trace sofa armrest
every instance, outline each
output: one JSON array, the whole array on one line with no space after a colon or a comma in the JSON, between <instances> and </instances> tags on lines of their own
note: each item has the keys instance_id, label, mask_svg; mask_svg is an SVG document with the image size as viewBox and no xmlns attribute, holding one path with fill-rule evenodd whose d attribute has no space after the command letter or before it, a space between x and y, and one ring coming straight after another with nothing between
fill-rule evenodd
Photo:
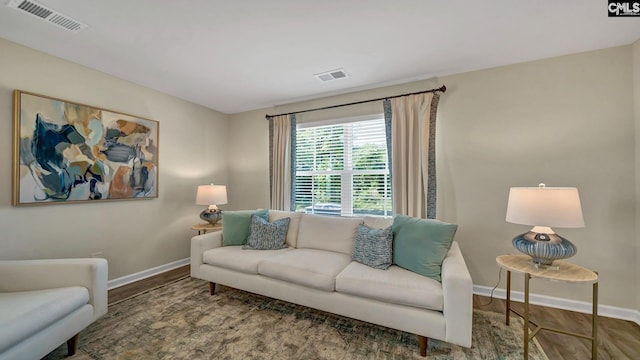
<instances>
[{"instance_id":1,"label":"sofa armrest","mask_svg":"<svg viewBox=\"0 0 640 360\"><path fill-rule=\"evenodd\" d=\"M96 319L107 313L108 294L107 290L108 284L108 265L107 260L99 258L78 258L74 259L52 259L30 260L0 260L0 291L7 292L25 291L76 286L83 286L89 290L89 303L94 307L94 318Z\"/></svg>"},{"instance_id":2,"label":"sofa armrest","mask_svg":"<svg viewBox=\"0 0 640 360\"><path fill-rule=\"evenodd\" d=\"M203 263L203 253L207 250L220 247L222 246L222 230L211 232L204 234L195 236L191 238L191 258L190 273L192 277L200 278L200 267Z\"/></svg>"},{"instance_id":3,"label":"sofa armrest","mask_svg":"<svg viewBox=\"0 0 640 360\"><path fill-rule=\"evenodd\" d=\"M442 282L444 302L443 312L445 317L446 337L446 341L452 342L463 346L470 347L471 343L473 306L473 285L471 277L459 247L458 243L454 241L442 265Z\"/></svg>"}]
</instances>

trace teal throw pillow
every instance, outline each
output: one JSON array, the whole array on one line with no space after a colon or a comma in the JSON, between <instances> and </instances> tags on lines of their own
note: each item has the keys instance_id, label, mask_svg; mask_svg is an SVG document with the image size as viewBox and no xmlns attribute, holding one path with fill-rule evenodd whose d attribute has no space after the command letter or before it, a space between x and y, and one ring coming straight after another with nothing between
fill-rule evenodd
<instances>
[{"instance_id":1,"label":"teal throw pillow","mask_svg":"<svg viewBox=\"0 0 640 360\"><path fill-rule=\"evenodd\" d=\"M223 230L222 228L223 246L237 246L246 244L248 238L250 233L251 216L255 214L255 215L266 220L268 219L268 209L262 209L264 210L250 211L223 211L222 216Z\"/></svg>"},{"instance_id":2,"label":"teal throw pillow","mask_svg":"<svg viewBox=\"0 0 640 360\"><path fill-rule=\"evenodd\" d=\"M251 218L250 231L247 243L243 247L243 249L264 250L276 250L286 248L286 237L289 225L291 219L288 217L270 222L254 214Z\"/></svg>"},{"instance_id":3,"label":"teal throw pillow","mask_svg":"<svg viewBox=\"0 0 640 360\"><path fill-rule=\"evenodd\" d=\"M402 215L395 215L392 226L394 238L393 253L393 262L398 266L441 282L441 265L450 247L457 229L457 224L452 224L436 220L415 218Z\"/></svg>"},{"instance_id":4,"label":"teal throw pillow","mask_svg":"<svg viewBox=\"0 0 640 360\"><path fill-rule=\"evenodd\" d=\"M386 270L392 263L392 251L393 235L391 226L383 229L373 229L361 223L358 227L355 238L354 248L352 256L352 260L377 269Z\"/></svg>"}]
</instances>

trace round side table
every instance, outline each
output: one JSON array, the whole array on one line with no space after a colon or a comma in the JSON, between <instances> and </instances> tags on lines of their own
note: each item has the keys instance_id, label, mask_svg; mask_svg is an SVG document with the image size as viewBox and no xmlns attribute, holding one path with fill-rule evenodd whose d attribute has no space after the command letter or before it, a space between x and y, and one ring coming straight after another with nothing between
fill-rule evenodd
<instances>
[{"instance_id":1,"label":"round side table","mask_svg":"<svg viewBox=\"0 0 640 360\"><path fill-rule=\"evenodd\" d=\"M206 234L209 231L217 231L222 229L222 224L223 223L219 222L214 225L212 225L209 223L202 223L190 226L192 230L194 230L198 231L198 235L202 234Z\"/></svg>"},{"instance_id":2,"label":"round side table","mask_svg":"<svg viewBox=\"0 0 640 360\"><path fill-rule=\"evenodd\" d=\"M554 267L549 268L537 267L532 262L530 257L525 255L501 255L496 258L496 261L499 266L507 271L506 290L506 324L509 325L510 315L510 311L523 318L524 322L524 359L528 360L528 353L529 341L535 337L539 331L544 330L583 338L591 340L592 346L592 359L597 359L597 318L598 286L598 273L580 266L564 261L554 261ZM529 315L529 279L536 278L573 283L592 284L593 288L592 297L592 334L589 336L560 329L545 327L532 322ZM524 274L524 315L511 308L511 271ZM536 326L530 334L528 324Z\"/></svg>"}]
</instances>

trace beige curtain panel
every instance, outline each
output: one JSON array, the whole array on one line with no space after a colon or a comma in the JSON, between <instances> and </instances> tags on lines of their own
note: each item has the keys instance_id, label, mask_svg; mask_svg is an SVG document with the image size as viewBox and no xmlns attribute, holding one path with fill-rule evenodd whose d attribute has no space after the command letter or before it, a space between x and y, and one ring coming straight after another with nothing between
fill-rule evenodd
<instances>
[{"instance_id":1,"label":"beige curtain panel","mask_svg":"<svg viewBox=\"0 0 640 360\"><path fill-rule=\"evenodd\" d=\"M434 141L432 121L435 125L435 107L433 110L431 105L437 106L437 99L434 103L434 93L425 93L391 99L392 111L392 179L393 203L394 213L423 218L427 217L427 193L433 196L432 200L435 206L435 176L430 176L429 171L435 172L435 159L430 157L430 143ZM429 181L433 181L433 191L429 191ZM433 213L431 217L435 217L435 207Z\"/></svg>"},{"instance_id":2,"label":"beige curtain panel","mask_svg":"<svg viewBox=\"0 0 640 360\"><path fill-rule=\"evenodd\" d=\"M276 210L289 210L290 206L291 172L291 131L292 131L290 118L287 114L271 118L270 130L271 136L270 146L271 176L271 190L270 188L271 199L270 208Z\"/></svg>"}]
</instances>

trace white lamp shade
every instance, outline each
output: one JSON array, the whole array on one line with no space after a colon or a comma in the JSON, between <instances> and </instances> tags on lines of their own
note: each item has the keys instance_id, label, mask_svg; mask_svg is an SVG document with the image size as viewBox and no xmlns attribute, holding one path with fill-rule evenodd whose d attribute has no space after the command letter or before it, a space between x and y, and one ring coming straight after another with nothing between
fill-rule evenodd
<instances>
[{"instance_id":1,"label":"white lamp shade","mask_svg":"<svg viewBox=\"0 0 640 360\"><path fill-rule=\"evenodd\" d=\"M577 228L584 227L584 222L578 190L574 187L546 187L542 184L538 187L512 187L510 190L507 208L506 221L511 223L536 226L568 228Z\"/></svg>"},{"instance_id":2,"label":"white lamp shade","mask_svg":"<svg viewBox=\"0 0 640 360\"><path fill-rule=\"evenodd\" d=\"M209 185L199 185L197 189L196 202L197 205L218 205L227 204L227 197L226 186L222 185L215 185L211 184Z\"/></svg>"}]
</instances>

